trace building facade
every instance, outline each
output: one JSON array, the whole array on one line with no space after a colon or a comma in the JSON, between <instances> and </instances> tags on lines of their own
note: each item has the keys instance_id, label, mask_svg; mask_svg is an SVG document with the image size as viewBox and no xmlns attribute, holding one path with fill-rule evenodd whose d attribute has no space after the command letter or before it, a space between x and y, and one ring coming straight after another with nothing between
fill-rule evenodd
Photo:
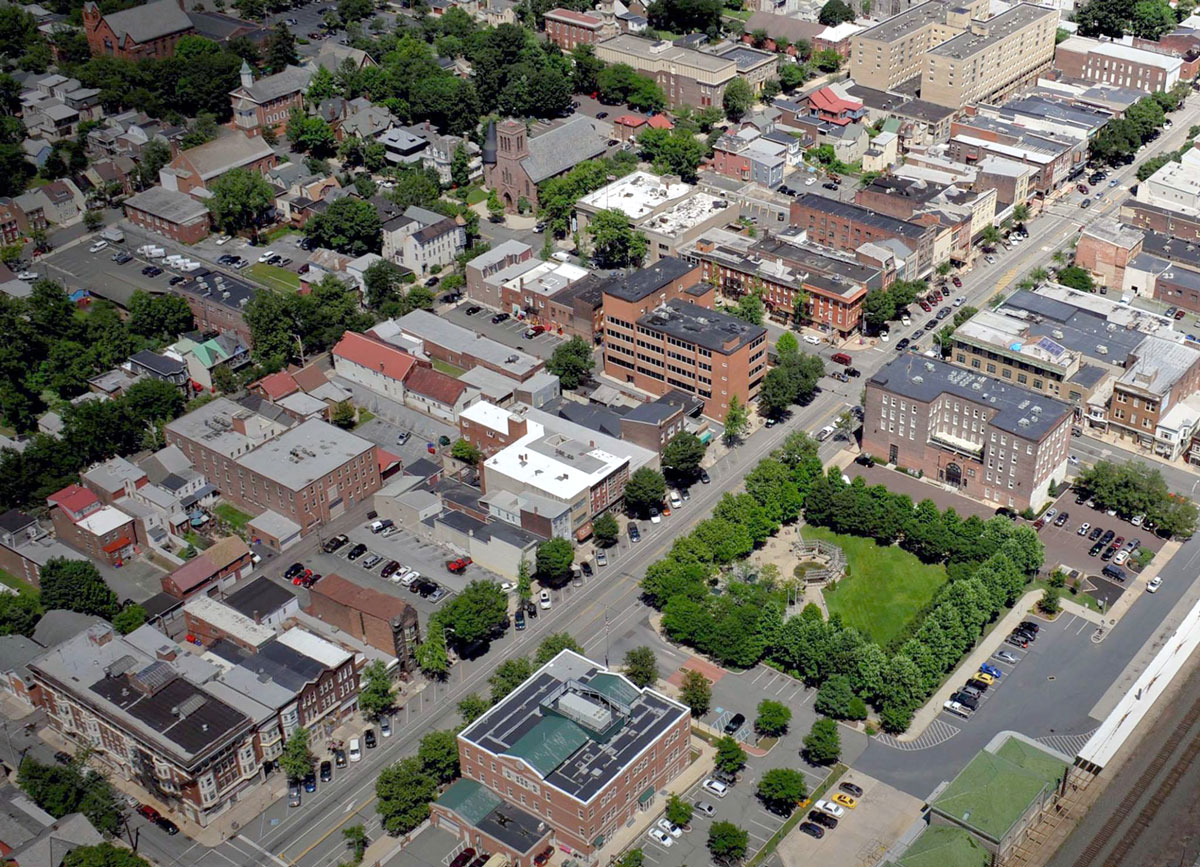
<instances>
[{"instance_id":1,"label":"building facade","mask_svg":"<svg viewBox=\"0 0 1200 867\"><path fill-rule=\"evenodd\" d=\"M1115 43L1074 36L1057 45L1054 64L1067 76L1089 82L1111 84L1152 93L1169 90L1179 81L1183 62L1179 57Z\"/></svg>"},{"instance_id":2,"label":"building facade","mask_svg":"<svg viewBox=\"0 0 1200 867\"><path fill-rule=\"evenodd\" d=\"M84 29L93 56L109 56L131 61L149 58L162 59L173 55L177 43L183 36L195 33L194 24L186 12L182 0L158 0L138 7L104 15L95 1L85 3L82 10Z\"/></svg>"},{"instance_id":3,"label":"building facade","mask_svg":"<svg viewBox=\"0 0 1200 867\"><path fill-rule=\"evenodd\" d=\"M329 574L310 588L311 613L320 619L346 632L355 638L375 648L396 656L400 671L410 673L416 670L415 650L421 639L417 611L399 598L357 585L335 574Z\"/></svg>"}]
</instances>

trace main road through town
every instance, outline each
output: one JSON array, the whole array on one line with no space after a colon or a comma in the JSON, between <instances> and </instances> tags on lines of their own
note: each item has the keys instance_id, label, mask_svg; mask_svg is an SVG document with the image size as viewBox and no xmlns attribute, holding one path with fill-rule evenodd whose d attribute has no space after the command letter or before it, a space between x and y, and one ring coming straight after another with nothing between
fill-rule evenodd
<instances>
[{"instance_id":1,"label":"main road through town","mask_svg":"<svg viewBox=\"0 0 1200 867\"><path fill-rule=\"evenodd\" d=\"M405 701L395 718L395 733L353 767L339 770L333 782L322 785L300 808L291 809L280 799L212 850L180 836L169 838L148 828L140 837L145 854L164 864L220 867L274 863L330 867L346 857L341 827L362 823L373 838L381 834L374 804L374 781L381 768L414 751L424 732L458 724L457 701L469 693L488 694L488 678L499 663L514 655L529 655L548 632L568 631L596 658L604 655L606 636L645 616L637 587L648 566L666 553L674 537L709 515L721 495L740 486L743 474L793 430L814 432L860 401L861 380L843 384L825 378L822 391L807 406L796 408L791 418L775 428L758 430L743 444L729 452L709 470L713 484L694 486L690 501L633 547L624 539L609 565L583 584L562 594L550 612L530 621L527 630L507 634L479 659L458 663L446 683L431 685ZM1030 241L997 254L997 262L964 274L961 293L973 306L982 307L996 292L1010 288L1033 269L1049 264L1056 250L1067 249L1084 224L1114 212L1134 179L1134 165L1109 174L1121 184L1090 209L1053 203L1029 225ZM1182 144L1187 130L1200 116L1200 99L1192 95L1184 108L1173 116L1173 127L1144 151L1143 160ZM895 355L894 342L857 352L854 363L867 378ZM1189 494L1199 476L1173 468L1168 477L1172 487ZM897 752L889 761L922 765L931 762L930 752ZM330 527L326 537L365 519L365 505ZM311 537L288 553L301 561L314 550L318 539ZM828 459L842 446L832 439L821 444L822 457ZM1094 444L1080 450L1083 457L1095 459ZM271 560L266 570L274 576L278 564ZM835 349L822 346L821 353L827 357ZM921 326L927 316L913 322L913 328ZM1122 450L1106 446L1114 456Z\"/></svg>"}]
</instances>

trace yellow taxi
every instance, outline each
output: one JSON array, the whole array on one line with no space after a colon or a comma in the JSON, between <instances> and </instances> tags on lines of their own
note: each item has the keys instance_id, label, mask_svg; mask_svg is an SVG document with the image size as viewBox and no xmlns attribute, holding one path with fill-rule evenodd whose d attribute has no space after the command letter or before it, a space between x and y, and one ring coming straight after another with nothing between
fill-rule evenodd
<instances>
[{"instance_id":1,"label":"yellow taxi","mask_svg":"<svg viewBox=\"0 0 1200 867\"><path fill-rule=\"evenodd\" d=\"M847 793L839 792L832 796L831 800L835 803L849 809L854 809L857 805L857 799Z\"/></svg>"}]
</instances>

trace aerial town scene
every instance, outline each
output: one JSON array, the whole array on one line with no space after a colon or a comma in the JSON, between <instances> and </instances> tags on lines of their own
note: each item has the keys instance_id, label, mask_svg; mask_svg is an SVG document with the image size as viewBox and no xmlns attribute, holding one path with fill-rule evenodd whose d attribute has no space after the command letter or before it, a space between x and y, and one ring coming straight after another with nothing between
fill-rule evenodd
<instances>
[{"instance_id":1,"label":"aerial town scene","mask_svg":"<svg viewBox=\"0 0 1200 867\"><path fill-rule=\"evenodd\" d=\"M1198 867L1200 846L1200 13L1193 0L76 0L3 0L0 28L0 862L23 867Z\"/></svg>"}]
</instances>

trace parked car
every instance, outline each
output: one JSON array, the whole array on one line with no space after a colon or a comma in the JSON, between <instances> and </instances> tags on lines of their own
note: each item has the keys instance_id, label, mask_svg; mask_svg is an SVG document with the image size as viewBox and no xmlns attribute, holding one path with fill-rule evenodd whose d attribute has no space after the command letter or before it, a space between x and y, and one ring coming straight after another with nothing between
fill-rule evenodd
<instances>
[{"instance_id":1,"label":"parked car","mask_svg":"<svg viewBox=\"0 0 1200 867\"><path fill-rule=\"evenodd\" d=\"M483 308L478 305L472 305L466 308L465 312L467 316L473 316L480 312Z\"/></svg>"},{"instance_id":2,"label":"parked car","mask_svg":"<svg viewBox=\"0 0 1200 867\"><path fill-rule=\"evenodd\" d=\"M628 526L628 535L631 543L638 543L641 539L640 532L636 524L631 521Z\"/></svg>"},{"instance_id":3,"label":"parked car","mask_svg":"<svg viewBox=\"0 0 1200 867\"><path fill-rule=\"evenodd\" d=\"M1087 522L1083 522L1080 526L1077 532L1078 536L1086 536L1091 529L1091 525Z\"/></svg>"},{"instance_id":4,"label":"parked car","mask_svg":"<svg viewBox=\"0 0 1200 867\"><path fill-rule=\"evenodd\" d=\"M332 778L332 763L327 760L320 763L320 779L322 783L331 782Z\"/></svg>"},{"instance_id":5,"label":"parked car","mask_svg":"<svg viewBox=\"0 0 1200 867\"><path fill-rule=\"evenodd\" d=\"M544 589L539 592L539 607L543 610L549 610L552 606L551 594L549 590Z\"/></svg>"},{"instance_id":6,"label":"parked car","mask_svg":"<svg viewBox=\"0 0 1200 867\"><path fill-rule=\"evenodd\" d=\"M814 823L806 821L799 824L799 830L805 834L816 839L823 838L825 831L821 826Z\"/></svg>"},{"instance_id":7,"label":"parked car","mask_svg":"<svg viewBox=\"0 0 1200 867\"><path fill-rule=\"evenodd\" d=\"M315 772L311 770L304 776L303 784L305 792L312 793L316 791L317 785Z\"/></svg>"},{"instance_id":8,"label":"parked car","mask_svg":"<svg viewBox=\"0 0 1200 867\"><path fill-rule=\"evenodd\" d=\"M347 553L347 559L352 561L356 560L364 554L367 550L367 546L362 543L358 543Z\"/></svg>"},{"instance_id":9,"label":"parked car","mask_svg":"<svg viewBox=\"0 0 1200 867\"><path fill-rule=\"evenodd\" d=\"M377 745L377 741L374 729L369 728L364 733L363 740L367 749L374 749Z\"/></svg>"},{"instance_id":10,"label":"parked car","mask_svg":"<svg viewBox=\"0 0 1200 867\"><path fill-rule=\"evenodd\" d=\"M808 815L807 820L830 830L837 828L838 820L834 817L816 810L811 810Z\"/></svg>"},{"instance_id":11,"label":"parked car","mask_svg":"<svg viewBox=\"0 0 1200 867\"><path fill-rule=\"evenodd\" d=\"M839 789L844 792L857 798L862 798L864 793L862 788L855 784L848 782L843 782L839 785Z\"/></svg>"},{"instance_id":12,"label":"parked car","mask_svg":"<svg viewBox=\"0 0 1200 867\"><path fill-rule=\"evenodd\" d=\"M670 847L673 843L671 837L659 828L653 827L647 832L650 838L664 847Z\"/></svg>"},{"instance_id":13,"label":"parked car","mask_svg":"<svg viewBox=\"0 0 1200 867\"><path fill-rule=\"evenodd\" d=\"M725 734L731 735L735 733L745 724L746 718L743 713L736 713L725 723L724 730Z\"/></svg>"},{"instance_id":14,"label":"parked car","mask_svg":"<svg viewBox=\"0 0 1200 867\"><path fill-rule=\"evenodd\" d=\"M1007 650L999 650L992 656L1002 661L1011 664L1016 664L1020 659Z\"/></svg>"},{"instance_id":15,"label":"parked car","mask_svg":"<svg viewBox=\"0 0 1200 867\"><path fill-rule=\"evenodd\" d=\"M726 784L714 779L710 778L703 782L702 787L710 793L719 798L724 798L728 794L729 788Z\"/></svg>"},{"instance_id":16,"label":"parked car","mask_svg":"<svg viewBox=\"0 0 1200 867\"><path fill-rule=\"evenodd\" d=\"M498 324L503 322L510 318L509 314L501 312L496 314L490 319L493 324Z\"/></svg>"},{"instance_id":17,"label":"parked car","mask_svg":"<svg viewBox=\"0 0 1200 867\"><path fill-rule=\"evenodd\" d=\"M289 808L293 808L301 806L302 802L302 790L300 784L294 782L289 784L288 791L288 804Z\"/></svg>"},{"instance_id":18,"label":"parked car","mask_svg":"<svg viewBox=\"0 0 1200 867\"><path fill-rule=\"evenodd\" d=\"M845 813L845 809L840 805L830 800L823 799L816 802L813 806L816 809L831 815L837 818L842 818Z\"/></svg>"},{"instance_id":19,"label":"parked car","mask_svg":"<svg viewBox=\"0 0 1200 867\"><path fill-rule=\"evenodd\" d=\"M1161 576L1156 576L1150 580L1146 586L1146 591L1150 593L1155 593L1161 586L1163 580Z\"/></svg>"},{"instance_id":20,"label":"parked car","mask_svg":"<svg viewBox=\"0 0 1200 867\"><path fill-rule=\"evenodd\" d=\"M694 806L696 811L710 818L714 816L716 811L715 807L709 802L701 800L696 802Z\"/></svg>"}]
</instances>

